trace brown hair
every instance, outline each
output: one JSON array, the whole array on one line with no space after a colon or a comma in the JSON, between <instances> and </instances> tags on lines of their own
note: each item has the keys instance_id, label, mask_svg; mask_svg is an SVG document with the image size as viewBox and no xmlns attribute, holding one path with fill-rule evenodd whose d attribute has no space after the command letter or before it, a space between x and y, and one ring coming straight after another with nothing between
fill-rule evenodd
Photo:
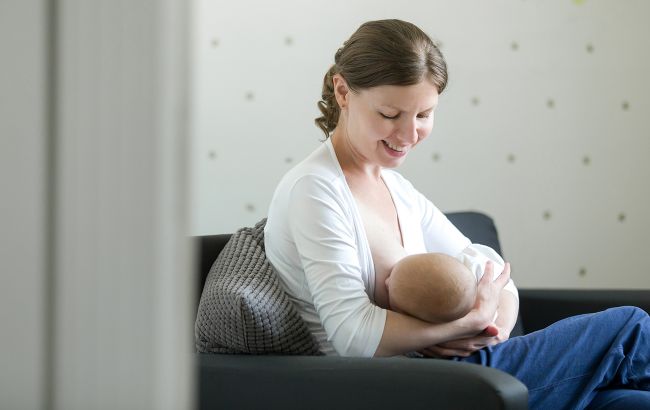
<instances>
[{"instance_id":1,"label":"brown hair","mask_svg":"<svg viewBox=\"0 0 650 410\"><path fill-rule=\"evenodd\" d=\"M351 91L356 92L360 90L383 85L414 85L427 78L437 87L439 94L445 89L447 82L447 70L445 61L439 49L427 35L414 24L399 20L393 19L367 22L361 25L335 54L335 62L325 74L322 92L322 99L316 104L323 115L315 119L316 124L325 134L327 139L337 125L340 112L340 108L335 98L332 78L336 73L344 77Z\"/></svg>"}]
</instances>

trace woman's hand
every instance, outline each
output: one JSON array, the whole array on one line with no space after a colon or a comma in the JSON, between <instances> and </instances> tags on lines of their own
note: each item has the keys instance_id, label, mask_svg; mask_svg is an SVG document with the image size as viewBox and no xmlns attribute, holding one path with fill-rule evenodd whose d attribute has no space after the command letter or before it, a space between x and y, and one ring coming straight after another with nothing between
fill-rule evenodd
<instances>
[{"instance_id":1,"label":"woman's hand","mask_svg":"<svg viewBox=\"0 0 650 410\"><path fill-rule=\"evenodd\" d=\"M444 357L455 356L466 357L485 347L500 343L508 339L511 330L511 326L502 326L493 322L499 303L501 292L510 279L510 264L506 263L502 273L493 282L493 263L487 262L485 272L478 284L477 298L473 309L462 319L477 326L477 333L473 336L450 341L427 348L420 352L426 356L435 357Z\"/></svg>"},{"instance_id":2,"label":"woman's hand","mask_svg":"<svg viewBox=\"0 0 650 410\"><path fill-rule=\"evenodd\" d=\"M484 331L473 337L455 340L444 343L427 348L419 352L428 357L445 358L453 356L466 357L479 350L485 347L501 343L509 338L509 332L491 323Z\"/></svg>"},{"instance_id":3,"label":"woman's hand","mask_svg":"<svg viewBox=\"0 0 650 410\"><path fill-rule=\"evenodd\" d=\"M493 322L499 303L501 292L510 279L510 264L506 262L502 273L493 281L493 263L488 261L485 267L485 271L478 284L476 301L474 307L466 317L478 321L478 332L481 332L489 326Z\"/></svg>"}]
</instances>

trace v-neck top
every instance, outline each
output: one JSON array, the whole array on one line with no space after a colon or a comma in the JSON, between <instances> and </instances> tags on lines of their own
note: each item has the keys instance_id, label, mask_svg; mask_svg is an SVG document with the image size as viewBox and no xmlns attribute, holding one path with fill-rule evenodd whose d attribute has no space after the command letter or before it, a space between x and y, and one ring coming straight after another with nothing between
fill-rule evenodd
<instances>
[{"instance_id":1,"label":"v-neck top","mask_svg":"<svg viewBox=\"0 0 650 410\"><path fill-rule=\"evenodd\" d=\"M323 353L350 356L372 357L379 345L386 319L386 311L374 304L375 271L369 244L357 205L340 166L330 139L324 143L287 173L278 184L270 205L264 238L267 257L278 273L280 282L318 342ZM407 255L428 252L438 252L456 256L472 244L446 217L438 208L420 193L401 174L389 169L382 169L382 177L393 199L401 229L403 245Z\"/></svg>"}]
</instances>

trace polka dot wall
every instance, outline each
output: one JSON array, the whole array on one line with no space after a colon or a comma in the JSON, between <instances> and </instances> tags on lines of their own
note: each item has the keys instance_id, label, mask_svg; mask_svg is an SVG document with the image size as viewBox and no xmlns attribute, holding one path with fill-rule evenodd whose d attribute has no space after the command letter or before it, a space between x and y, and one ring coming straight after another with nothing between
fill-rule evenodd
<instances>
[{"instance_id":1,"label":"polka dot wall","mask_svg":"<svg viewBox=\"0 0 650 410\"><path fill-rule=\"evenodd\" d=\"M196 0L192 64L192 89L190 113L192 128L192 235L231 232L265 217L275 185L283 174L319 145L323 134L314 124L324 73L333 62L334 51L364 21L382 18L401 18L417 24L440 44L449 66L450 84L441 97L433 132L409 157L399 171L442 210L481 210L495 218L506 258L513 264L513 276L520 287L621 288L650 288L650 274L644 257L650 245L650 117L650 27L644 19L650 14L650 2L604 0L412 1L405 4L385 1L334 1L318 3L297 1L242 1L230 3Z\"/></svg>"}]
</instances>

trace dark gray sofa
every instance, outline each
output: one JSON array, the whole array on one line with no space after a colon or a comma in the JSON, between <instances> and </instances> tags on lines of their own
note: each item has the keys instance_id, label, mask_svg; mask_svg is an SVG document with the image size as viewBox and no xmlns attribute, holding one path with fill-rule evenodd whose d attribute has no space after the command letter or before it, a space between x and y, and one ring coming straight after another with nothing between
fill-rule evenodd
<instances>
[{"instance_id":1,"label":"dark gray sofa","mask_svg":"<svg viewBox=\"0 0 650 410\"><path fill-rule=\"evenodd\" d=\"M203 409L254 409L258 408L309 409L513 409L527 409L527 390L523 384L509 375L497 370L470 364L430 359L388 358L373 359L314 356L269 356L197 354L198 388L198 408ZM537 330L567 316L601 310L612 306L631 305L650 311L650 290L589 291L585 290L534 290L520 289L520 318L512 336ZM475 212L448 213L449 219L474 242L490 246L501 253L497 232L491 217ZM211 266L231 235L214 235L197 238L198 284L199 295Z\"/></svg>"}]
</instances>

